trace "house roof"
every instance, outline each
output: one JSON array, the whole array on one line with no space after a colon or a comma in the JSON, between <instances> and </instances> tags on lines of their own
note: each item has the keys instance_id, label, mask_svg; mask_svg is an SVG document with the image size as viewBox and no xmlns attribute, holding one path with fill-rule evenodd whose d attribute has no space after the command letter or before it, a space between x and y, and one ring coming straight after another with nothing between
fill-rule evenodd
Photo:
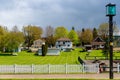
<instances>
[{"instance_id":1,"label":"house roof","mask_svg":"<svg viewBox=\"0 0 120 80\"><path fill-rule=\"evenodd\" d=\"M104 40L100 37L99 36L97 37L92 41L95 42L104 42Z\"/></svg>"},{"instance_id":2,"label":"house roof","mask_svg":"<svg viewBox=\"0 0 120 80\"><path fill-rule=\"evenodd\" d=\"M56 41L72 41L68 38L61 38Z\"/></svg>"},{"instance_id":3,"label":"house roof","mask_svg":"<svg viewBox=\"0 0 120 80\"><path fill-rule=\"evenodd\" d=\"M44 40L38 39L33 42L39 41L42 42L46 42Z\"/></svg>"},{"instance_id":4,"label":"house roof","mask_svg":"<svg viewBox=\"0 0 120 80\"><path fill-rule=\"evenodd\" d=\"M105 43L105 42L102 38L98 37L96 37L91 44L94 45L104 45Z\"/></svg>"}]
</instances>

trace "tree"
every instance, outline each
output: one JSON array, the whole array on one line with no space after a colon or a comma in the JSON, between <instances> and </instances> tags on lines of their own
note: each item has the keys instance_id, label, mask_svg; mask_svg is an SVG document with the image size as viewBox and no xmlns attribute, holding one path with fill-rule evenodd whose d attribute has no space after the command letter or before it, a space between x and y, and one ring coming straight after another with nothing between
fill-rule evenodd
<instances>
[{"instance_id":1,"label":"tree","mask_svg":"<svg viewBox=\"0 0 120 80\"><path fill-rule=\"evenodd\" d=\"M47 26L45 30L46 34L45 33L46 37L48 37L55 35L54 34L54 28L51 26Z\"/></svg>"},{"instance_id":2,"label":"tree","mask_svg":"<svg viewBox=\"0 0 120 80\"><path fill-rule=\"evenodd\" d=\"M43 32L42 28L37 26L32 26L31 29L32 32L31 33L33 40L35 40L40 39Z\"/></svg>"},{"instance_id":3,"label":"tree","mask_svg":"<svg viewBox=\"0 0 120 80\"><path fill-rule=\"evenodd\" d=\"M14 27L13 27L12 31L8 32L7 36L6 34L7 37L5 38L6 40L5 39L6 43L5 47L7 51L14 52L17 48L18 50L18 48L20 45L21 44L25 41L24 40L23 33L18 30L16 26Z\"/></svg>"},{"instance_id":4,"label":"tree","mask_svg":"<svg viewBox=\"0 0 120 80\"><path fill-rule=\"evenodd\" d=\"M12 29L12 31L16 33L19 32L20 32L17 26L14 26Z\"/></svg>"},{"instance_id":5,"label":"tree","mask_svg":"<svg viewBox=\"0 0 120 80\"><path fill-rule=\"evenodd\" d=\"M42 56L46 56L48 48L48 45L46 43L42 45Z\"/></svg>"},{"instance_id":6,"label":"tree","mask_svg":"<svg viewBox=\"0 0 120 80\"><path fill-rule=\"evenodd\" d=\"M55 36L56 38L67 37L68 35L68 31L65 27L61 26L62 27L57 27L55 30Z\"/></svg>"},{"instance_id":7,"label":"tree","mask_svg":"<svg viewBox=\"0 0 120 80\"><path fill-rule=\"evenodd\" d=\"M109 24L107 23L104 23L100 24L98 31L98 34L102 36L103 40L104 39L109 35ZM119 30L117 26L115 24L113 27L113 31L114 35L116 32L117 34Z\"/></svg>"},{"instance_id":8,"label":"tree","mask_svg":"<svg viewBox=\"0 0 120 80\"><path fill-rule=\"evenodd\" d=\"M77 33L72 29L69 33L68 35L68 39L69 37L72 41L74 45L77 45L79 42Z\"/></svg>"},{"instance_id":9,"label":"tree","mask_svg":"<svg viewBox=\"0 0 120 80\"><path fill-rule=\"evenodd\" d=\"M34 40L40 39L43 32L42 28L37 26L28 25L28 26L23 27L23 31L25 39L25 44L26 44L28 48L29 50L29 48L33 43Z\"/></svg>"},{"instance_id":10,"label":"tree","mask_svg":"<svg viewBox=\"0 0 120 80\"><path fill-rule=\"evenodd\" d=\"M84 45L84 39L83 38L85 30L86 29L82 28L82 32L81 33L80 38L82 45L83 47Z\"/></svg>"},{"instance_id":11,"label":"tree","mask_svg":"<svg viewBox=\"0 0 120 80\"><path fill-rule=\"evenodd\" d=\"M98 35L97 29L95 28L93 28L93 39L95 39Z\"/></svg>"},{"instance_id":12,"label":"tree","mask_svg":"<svg viewBox=\"0 0 120 80\"><path fill-rule=\"evenodd\" d=\"M100 25L98 31L99 35L101 35L104 40L108 35L109 33L109 24L107 23L103 23L101 24Z\"/></svg>"},{"instance_id":13,"label":"tree","mask_svg":"<svg viewBox=\"0 0 120 80\"><path fill-rule=\"evenodd\" d=\"M93 39L93 35L91 30L90 29L86 29L85 31L81 33L81 38L83 43L86 44L90 44Z\"/></svg>"},{"instance_id":14,"label":"tree","mask_svg":"<svg viewBox=\"0 0 120 80\"><path fill-rule=\"evenodd\" d=\"M109 40L108 42L109 38L108 36L105 40L106 43L105 43L103 51L103 55L107 58L105 59L108 59L109 49Z\"/></svg>"},{"instance_id":15,"label":"tree","mask_svg":"<svg viewBox=\"0 0 120 80\"><path fill-rule=\"evenodd\" d=\"M55 46L55 45L57 38L53 36L49 36L48 38L47 36L46 42L48 45L48 47L52 47Z\"/></svg>"},{"instance_id":16,"label":"tree","mask_svg":"<svg viewBox=\"0 0 120 80\"><path fill-rule=\"evenodd\" d=\"M82 32L86 31L84 30L86 29L82 28Z\"/></svg>"},{"instance_id":17,"label":"tree","mask_svg":"<svg viewBox=\"0 0 120 80\"><path fill-rule=\"evenodd\" d=\"M77 33L79 41L79 46L82 42L81 37L81 33L83 33L79 30L78 29Z\"/></svg>"},{"instance_id":18,"label":"tree","mask_svg":"<svg viewBox=\"0 0 120 80\"><path fill-rule=\"evenodd\" d=\"M46 42L48 45L48 47L52 47L55 46L56 38L54 36L54 28L50 26L47 26L45 30L46 34L45 32L46 38Z\"/></svg>"},{"instance_id":19,"label":"tree","mask_svg":"<svg viewBox=\"0 0 120 80\"><path fill-rule=\"evenodd\" d=\"M4 52L5 51L6 41L7 36L8 32L8 31L5 27L1 26L0 27L0 50Z\"/></svg>"}]
</instances>

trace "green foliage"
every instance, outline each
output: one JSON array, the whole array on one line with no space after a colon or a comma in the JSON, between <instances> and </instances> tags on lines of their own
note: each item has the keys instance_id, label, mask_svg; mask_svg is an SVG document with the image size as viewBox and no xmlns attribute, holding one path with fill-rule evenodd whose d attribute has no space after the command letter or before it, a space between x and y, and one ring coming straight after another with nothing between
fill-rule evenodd
<instances>
[{"instance_id":1,"label":"green foliage","mask_svg":"<svg viewBox=\"0 0 120 80\"><path fill-rule=\"evenodd\" d=\"M78 36L76 32L73 30L71 30L68 35L69 39L71 39L74 45L77 45L79 42Z\"/></svg>"},{"instance_id":2,"label":"green foliage","mask_svg":"<svg viewBox=\"0 0 120 80\"><path fill-rule=\"evenodd\" d=\"M93 39L93 35L91 30L90 29L86 29L85 31L81 33L81 39L84 44L90 44Z\"/></svg>"},{"instance_id":3,"label":"green foliage","mask_svg":"<svg viewBox=\"0 0 120 80\"><path fill-rule=\"evenodd\" d=\"M56 41L56 37L52 36L48 36L50 37L47 37L46 42L48 45L48 47L50 47L53 46L51 47L55 46Z\"/></svg>"},{"instance_id":4,"label":"green foliage","mask_svg":"<svg viewBox=\"0 0 120 80\"><path fill-rule=\"evenodd\" d=\"M96 28L94 28L93 31L93 39L95 39L98 35L98 33Z\"/></svg>"},{"instance_id":5,"label":"green foliage","mask_svg":"<svg viewBox=\"0 0 120 80\"><path fill-rule=\"evenodd\" d=\"M25 40L25 45L26 43L27 47L30 47L33 43L34 40L40 39L43 32L42 28L37 26L28 25L28 26L23 27L23 32Z\"/></svg>"},{"instance_id":6,"label":"green foliage","mask_svg":"<svg viewBox=\"0 0 120 80\"><path fill-rule=\"evenodd\" d=\"M24 41L22 32L20 32L17 28L17 26L14 26L12 30L13 31L8 31L8 30L2 27L0 27L0 50L3 52L7 52L5 51L9 52L12 52L19 47L22 42Z\"/></svg>"},{"instance_id":7,"label":"green foliage","mask_svg":"<svg viewBox=\"0 0 120 80\"><path fill-rule=\"evenodd\" d=\"M104 39L108 36L109 32L109 24L107 23L104 23L100 24L100 25L98 29L98 31L102 38Z\"/></svg>"},{"instance_id":8,"label":"green foliage","mask_svg":"<svg viewBox=\"0 0 120 80\"><path fill-rule=\"evenodd\" d=\"M42 45L42 56L46 56L48 48L48 45L46 44L44 45Z\"/></svg>"},{"instance_id":9,"label":"green foliage","mask_svg":"<svg viewBox=\"0 0 120 80\"><path fill-rule=\"evenodd\" d=\"M6 41L5 43L5 39L7 32L6 28L5 30L1 25L0 28L0 49L2 52L5 45Z\"/></svg>"},{"instance_id":10,"label":"green foliage","mask_svg":"<svg viewBox=\"0 0 120 80\"><path fill-rule=\"evenodd\" d=\"M55 37L60 38L64 37L65 39L67 37L68 33L68 31L65 27L61 26L62 27L57 27L55 30Z\"/></svg>"},{"instance_id":11,"label":"green foliage","mask_svg":"<svg viewBox=\"0 0 120 80\"><path fill-rule=\"evenodd\" d=\"M106 58L107 59L108 59L109 49L109 38L107 36L105 39L106 44L104 45L103 54Z\"/></svg>"},{"instance_id":12,"label":"green foliage","mask_svg":"<svg viewBox=\"0 0 120 80\"><path fill-rule=\"evenodd\" d=\"M6 41L5 45L6 43L5 47L8 51L13 52L19 47L21 43L23 43L24 40L22 32L19 31L16 26L12 29L12 31L8 32L8 35L7 33L5 40L6 38L5 42Z\"/></svg>"}]
</instances>

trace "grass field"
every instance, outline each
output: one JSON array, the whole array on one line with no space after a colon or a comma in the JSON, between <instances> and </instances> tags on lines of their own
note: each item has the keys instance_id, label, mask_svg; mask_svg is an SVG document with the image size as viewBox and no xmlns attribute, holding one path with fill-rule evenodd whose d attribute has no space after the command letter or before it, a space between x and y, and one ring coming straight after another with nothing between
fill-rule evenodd
<instances>
[{"instance_id":1,"label":"grass field","mask_svg":"<svg viewBox=\"0 0 120 80\"><path fill-rule=\"evenodd\" d=\"M0 79L1 80L99 80L97 79ZM101 80L110 80L108 79L98 79ZM116 78L115 80L117 80ZM113 78L113 80L114 80L114 79Z\"/></svg>"},{"instance_id":2,"label":"grass field","mask_svg":"<svg viewBox=\"0 0 120 80\"><path fill-rule=\"evenodd\" d=\"M8 64L6 65L11 64L67 64L65 63L70 64L79 64L78 60L78 56L79 56L83 59L85 59L85 57L87 53L88 52L81 52L81 49L79 48L77 48L71 52L61 52L59 56L48 56L42 57L44 56L37 56L33 54L35 53L29 53L24 51L19 53L18 52L18 56L13 56L3 53L5 54L1 53L0 54L0 64L5 64L3 65ZM93 56L103 56L102 51L103 50L92 50L92 52L88 55ZM118 56L118 53L117 54Z\"/></svg>"},{"instance_id":3,"label":"grass field","mask_svg":"<svg viewBox=\"0 0 120 80\"><path fill-rule=\"evenodd\" d=\"M93 79L0 79L1 80L93 80ZM94 80L98 80L99 79L95 79ZM102 78L102 80L103 80L103 79Z\"/></svg>"}]
</instances>

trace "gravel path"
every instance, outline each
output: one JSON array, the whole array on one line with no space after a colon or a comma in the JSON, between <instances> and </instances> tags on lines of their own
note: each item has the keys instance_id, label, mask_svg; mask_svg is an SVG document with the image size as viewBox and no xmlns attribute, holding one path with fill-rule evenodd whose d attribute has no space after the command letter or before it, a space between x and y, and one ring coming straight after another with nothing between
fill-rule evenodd
<instances>
[{"instance_id":1,"label":"gravel path","mask_svg":"<svg viewBox=\"0 0 120 80\"><path fill-rule=\"evenodd\" d=\"M39 79L59 79L57 78L63 79L67 79L67 78L71 79L75 78L73 79L83 79L81 78L88 79L109 79L109 74L107 73L101 73L99 74L3 74L5 75L1 74L0 77L0 79L36 79L34 78ZM114 75L114 79L120 79L120 74L115 73Z\"/></svg>"}]
</instances>

